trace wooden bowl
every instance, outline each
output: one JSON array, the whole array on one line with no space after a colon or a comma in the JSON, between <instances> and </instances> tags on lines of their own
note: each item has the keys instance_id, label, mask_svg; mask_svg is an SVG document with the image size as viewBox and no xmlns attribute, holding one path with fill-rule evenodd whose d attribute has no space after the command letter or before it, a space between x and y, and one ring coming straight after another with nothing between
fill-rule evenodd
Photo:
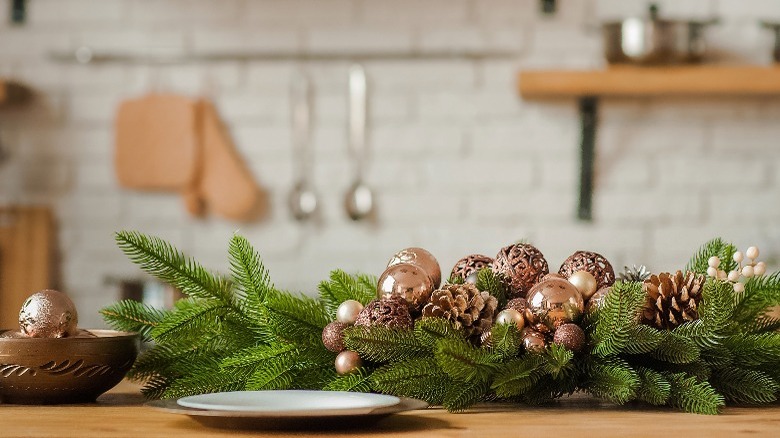
<instances>
[{"instance_id":1,"label":"wooden bowl","mask_svg":"<svg viewBox=\"0 0 780 438\"><path fill-rule=\"evenodd\" d=\"M139 339L137 334L110 330L88 330L95 337L43 338L29 338L14 334L13 330L0 330L0 402L19 404L56 404L93 402L100 395L119 383L133 364L139 352Z\"/></svg>"}]
</instances>

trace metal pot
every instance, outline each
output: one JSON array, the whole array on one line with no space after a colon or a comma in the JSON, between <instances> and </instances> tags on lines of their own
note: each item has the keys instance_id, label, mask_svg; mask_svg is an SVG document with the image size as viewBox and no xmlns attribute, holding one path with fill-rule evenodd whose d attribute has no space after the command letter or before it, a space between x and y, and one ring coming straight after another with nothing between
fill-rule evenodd
<instances>
[{"instance_id":1,"label":"metal pot","mask_svg":"<svg viewBox=\"0 0 780 438\"><path fill-rule=\"evenodd\" d=\"M611 63L656 64L673 64L698 62L702 60L706 51L706 44L703 31L708 24L715 24L715 20L706 22L698 21L672 20L660 19L658 15L658 9L657 5L650 5L649 10L649 16L644 18L629 18L621 21L605 23L602 27L606 60Z\"/></svg>"}]
</instances>

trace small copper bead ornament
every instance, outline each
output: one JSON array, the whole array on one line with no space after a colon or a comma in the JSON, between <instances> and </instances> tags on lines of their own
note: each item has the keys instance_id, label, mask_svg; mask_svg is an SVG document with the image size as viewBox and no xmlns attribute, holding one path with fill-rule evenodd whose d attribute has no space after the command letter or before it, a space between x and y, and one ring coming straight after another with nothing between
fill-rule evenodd
<instances>
[{"instance_id":1,"label":"small copper bead ornament","mask_svg":"<svg viewBox=\"0 0 780 438\"><path fill-rule=\"evenodd\" d=\"M335 360L335 366L336 372L340 375L344 375L349 374L357 370L363 366L363 362L358 353L348 350L344 350L338 354Z\"/></svg>"},{"instance_id":2,"label":"small copper bead ornament","mask_svg":"<svg viewBox=\"0 0 780 438\"><path fill-rule=\"evenodd\" d=\"M555 330L560 324L575 322L579 319L584 309L584 301L582 296L575 286L563 279L557 278L551 278L536 284L528 293L528 308L526 314L531 316L533 321L538 321L550 329Z\"/></svg>"},{"instance_id":3,"label":"small copper bead ornament","mask_svg":"<svg viewBox=\"0 0 780 438\"><path fill-rule=\"evenodd\" d=\"M387 264L387 268L400 264L406 263L418 266L430 276L434 289L438 288L441 283L441 271L439 263L433 255L428 251L422 248L416 247L410 247L400 251L393 256Z\"/></svg>"},{"instance_id":4,"label":"small copper bead ornament","mask_svg":"<svg viewBox=\"0 0 780 438\"><path fill-rule=\"evenodd\" d=\"M78 317L76 307L70 298L64 293L54 290L44 290L29 296L22 306L19 315L20 331L27 336L35 338L60 338L72 336L77 333Z\"/></svg>"},{"instance_id":5,"label":"small copper bead ornament","mask_svg":"<svg viewBox=\"0 0 780 438\"><path fill-rule=\"evenodd\" d=\"M407 304L404 300L397 298L388 298L390 299L373 300L367 304L357 317L354 325L367 327L374 326L381 326L390 328L405 329L409 329L413 328L413 320L409 312Z\"/></svg>"},{"instance_id":6,"label":"small copper bead ornament","mask_svg":"<svg viewBox=\"0 0 780 438\"><path fill-rule=\"evenodd\" d=\"M336 315L337 321L345 324L350 325L354 324L358 316L363 309L363 305L359 302L355 300L347 300L342 302L337 309Z\"/></svg>"},{"instance_id":7,"label":"small copper bead ornament","mask_svg":"<svg viewBox=\"0 0 780 438\"><path fill-rule=\"evenodd\" d=\"M344 330L349 325L336 321L325 326L322 333L322 337L323 345L330 351L338 353L344 350L343 335Z\"/></svg>"},{"instance_id":8,"label":"small copper bead ornament","mask_svg":"<svg viewBox=\"0 0 780 438\"><path fill-rule=\"evenodd\" d=\"M574 352L578 352L585 346L585 333L578 325L570 323L560 325L553 335L553 343L561 345Z\"/></svg>"},{"instance_id":9,"label":"small copper bead ornament","mask_svg":"<svg viewBox=\"0 0 780 438\"><path fill-rule=\"evenodd\" d=\"M576 287L583 297L584 300L588 300L597 290L598 283L593 275L587 271L582 270L574 273L567 280Z\"/></svg>"},{"instance_id":10,"label":"small copper bead ornament","mask_svg":"<svg viewBox=\"0 0 780 438\"><path fill-rule=\"evenodd\" d=\"M406 263L400 263L387 268L378 280L377 293L380 299L385 298L399 298L404 300L407 304L411 313L417 314L428 301L434 289L433 282L427 273L419 266Z\"/></svg>"},{"instance_id":11,"label":"small copper bead ornament","mask_svg":"<svg viewBox=\"0 0 780 438\"><path fill-rule=\"evenodd\" d=\"M543 255L537 248L529 244L519 243L503 247L496 256L492 267L495 272L502 275L506 280L510 290L510 298L526 297L527 292L549 272L549 267Z\"/></svg>"},{"instance_id":12,"label":"small copper bead ornament","mask_svg":"<svg viewBox=\"0 0 780 438\"><path fill-rule=\"evenodd\" d=\"M505 309L498 313L494 322L494 324L514 324L518 330L523 330L525 325L525 321L524 317L521 313L516 310L512 309Z\"/></svg>"},{"instance_id":13,"label":"small copper bead ornament","mask_svg":"<svg viewBox=\"0 0 780 438\"><path fill-rule=\"evenodd\" d=\"M603 287L611 286L616 279L613 267L605 257L597 253L589 251L577 251L566 259L561 266L559 270L560 274L567 278L576 272L582 270L589 272L597 280L597 290Z\"/></svg>"},{"instance_id":14,"label":"small copper bead ornament","mask_svg":"<svg viewBox=\"0 0 780 438\"><path fill-rule=\"evenodd\" d=\"M466 279L473 274L477 273L484 268L490 268L493 262L493 258L480 254L473 254L460 259L454 266L450 274L451 278L457 278Z\"/></svg>"},{"instance_id":15,"label":"small copper bead ornament","mask_svg":"<svg viewBox=\"0 0 780 438\"><path fill-rule=\"evenodd\" d=\"M547 343L543 334L539 332L529 328L525 328L522 334L522 339L523 345L527 352L534 353L538 353L543 351L547 347Z\"/></svg>"}]
</instances>

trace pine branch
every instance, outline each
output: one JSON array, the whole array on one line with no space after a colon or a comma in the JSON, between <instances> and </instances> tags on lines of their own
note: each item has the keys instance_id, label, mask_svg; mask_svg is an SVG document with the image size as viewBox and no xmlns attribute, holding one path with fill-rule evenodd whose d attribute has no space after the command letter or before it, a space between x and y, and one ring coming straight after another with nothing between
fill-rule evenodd
<instances>
[{"instance_id":1,"label":"pine branch","mask_svg":"<svg viewBox=\"0 0 780 438\"><path fill-rule=\"evenodd\" d=\"M652 357L665 362L676 364L685 364L690 363L698 359L700 355L700 350L693 341L689 339L672 332L664 332L664 337L655 350L650 353Z\"/></svg>"},{"instance_id":2,"label":"pine branch","mask_svg":"<svg viewBox=\"0 0 780 438\"><path fill-rule=\"evenodd\" d=\"M248 376L244 373L234 371L228 372L216 368L211 370L200 370L200 371L174 381L163 391L159 398L169 399L208 393L244 390Z\"/></svg>"},{"instance_id":3,"label":"pine branch","mask_svg":"<svg viewBox=\"0 0 780 438\"><path fill-rule=\"evenodd\" d=\"M508 398L518 396L530 389L539 379L543 374L543 366L547 360L541 355L526 354L522 357L505 362L500 365L492 384L491 388L499 397Z\"/></svg>"},{"instance_id":4,"label":"pine branch","mask_svg":"<svg viewBox=\"0 0 780 438\"><path fill-rule=\"evenodd\" d=\"M432 349L434 348L437 341L441 339L463 339L464 336L461 330L457 329L446 319L435 317L423 318L415 322L414 329L415 336L420 343Z\"/></svg>"},{"instance_id":5,"label":"pine branch","mask_svg":"<svg viewBox=\"0 0 780 438\"><path fill-rule=\"evenodd\" d=\"M405 397L420 398L432 404L442 404L446 393L453 384L452 379L439 368L434 358L418 358L387 365L373 372L370 378L371 386L375 391Z\"/></svg>"},{"instance_id":6,"label":"pine branch","mask_svg":"<svg viewBox=\"0 0 780 438\"><path fill-rule=\"evenodd\" d=\"M122 231L115 234L118 245L130 260L140 266L142 270L177 288L190 297L219 300L226 304L232 304L231 286L229 282L210 273L193 259L189 258L165 241L159 238L130 231Z\"/></svg>"},{"instance_id":7,"label":"pine branch","mask_svg":"<svg viewBox=\"0 0 780 438\"><path fill-rule=\"evenodd\" d=\"M601 357L605 357L617 354L624 348L629 341L629 336L633 328L638 324L636 316L644 302L644 295L640 283L634 282L624 282L618 281L613 285L610 293L605 296L603 304L596 314L596 321L591 337L595 342L593 353Z\"/></svg>"},{"instance_id":8,"label":"pine branch","mask_svg":"<svg viewBox=\"0 0 780 438\"><path fill-rule=\"evenodd\" d=\"M748 366L775 365L780 364L780 332L770 332L770 333L735 335L724 340L724 346L731 351L734 363Z\"/></svg>"},{"instance_id":9,"label":"pine branch","mask_svg":"<svg viewBox=\"0 0 780 438\"><path fill-rule=\"evenodd\" d=\"M333 391L369 392L371 392L372 388L370 382L371 378L371 372L365 368L361 368L357 372L337 377L324 386L322 390Z\"/></svg>"},{"instance_id":10,"label":"pine branch","mask_svg":"<svg viewBox=\"0 0 780 438\"><path fill-rule=\"evenodd\" d=\"M347 349L358 352L362 358L376 362L383 362L400 361L427 354L429 350L415 338L414 333L410 330L393 329L380 326L366 327L357 326L344 329L344 344Z\"/></svg>"},{"instance_id":11,"label":"pine branch","mask_svg":"<svg viewBox=\"0 0 780 438\"><path fill-rule=\"evenodd\" d=\"M498 308L503 308L507 302L508 292L506 284L499 274L495 273L491 268L482 268L477 274L476 288L481 291L486 291L497 299L498 303Z\"/></svg>"},{"instance_id":12,"label":"pine branch","mask_svg":"<svg viewBox=\"0 0 780 438\"><path fill-rule=\"evenodd\" d=\"M467 382L474 381L479 381L484 382L489 380L497 369L496 363L497 359L496 355L484 350L474 348L464 340L456 340L442 339L437 342L436 350L434 354L437 361L442 370L454 379Z\"/></svg>"},{"instance_id":13,"label":"pine branch","mask_svg":"<svg viewBox=\"0 0 780 438\"><path fill-rule=\"evenodd\" d=\"M686 266L685 271L693 271L700 274L706 274L709 258L713 256L718 256L721 261L720 269L724 270L728 272L736 268L736 262L733 261L733 255L737 248L719 238L715 238L705 243L690 260Z\"/></svg>"},{"instance_id":14,"label":"pine branch","mask_svg":"<svg viewBox=\"0 0 780 438\"><path fill-rule=\"evenodd\" d=\"M238 292L243 299L241 308L245 314L259 323L263 322L259 313L265 297L273 287L271 283L269 273L264 267L259 254L254 249L247 239L237 234L232 237L229 247L229 258L232 276Z\"/></svg>"},{"instance_id":15,"label":"pine branch","mask_svg":"<svg viewBox=\"0 0 780 438\"><path fill-rule=\"evenodd\" d=\"M552 344L545 351L545 364L544 369L552 378L557 379L573 372L573 366L572 361L574 357L574 353L563 346L556 344Z\"/></svg>"},{"instance_id":16,"label":"pine branch","mask_svg":"<svg viewBox=\"0 0 780 438\"><path fill-rule=\"evenodd\" d=\"M596 396L618 404L622 404L634 398L640 383L639 377L629 364L622 360L617 358L612 358L605 360L595 360L586 367L587 376L584 387L587 391Z\"/></svg>"},{"instance_id":17,"label":"pine branch","mask_svg":"<svg viewBox=\"0 0 780 438\"><path fill-rule=\"evenodd\" d=\"M230 356L222 360L220 366L224 368L245 367L252 367L256 368L263 365L268 360L282 356L294 354L296 347L292 344L277 343L269 345L259 345L241 350Z\"/></svg>"},{"instance_id":18,"label":"pine branch","mask_svg":"<svg viewBox=\"0 0 780 438\"><path fill-rule=\"evenodd\" d=\"M161 323L165 318L169 316L169 312L155 308L145 304L132 300L124 300L113 304L100 310L102 316L109 326L116 330L131 332L139 332L143 340L147 341L151 339L150 335L151 331Z\"/></svg>"},{"instance_id":19,"label":"pine branch","mask_svg":"<svg viewBox=\"0 0 780 438\"><path fill-rule=\"evenodd\" d=\"M682 338L690 339L696 346L702 348L712 348L719 345L723 337L719 332L723 327L716 327L706 319L699 319L698 320L686 322L673 329L672 333Z\"/></svg>"},{"instance_id":20,"label":"pine branch","mask_svg":"<svg viewBox=\"0 0 780 438\"><path fill-rule=\"evenodd\" d=\"M683 373L666 373L665 378L671 383L671 388L669 404L686 412L702 414L714 415L718 413L719 409L725 405L724 398L713 389L707 381L699 381L694 377L688 377Z\"/></svg>"},{"instance_id":21,"label":"pine branch","mask_svg":"<svg viewBox=\"0 0 780 438\"><path fill-rule=\"evenodd\" d=\"M347 300L355 300L360 302L364 305L376 298L376 278L364 275L352 276L341 270L335 270L330 273L330 280L321 282L319 286L320 297L324 303L331 319L335 319L335 314L338 307L341 303Z\"/></svg>"},{"instance_id":22,"label":"pine branch","mask_svg":"<svg viewBox=\"0 0 780 438\"><path fill-rule=\"evenodd\" d=\"M629 329L628 338L622 350L623 353L630 354L641 354L648 353L656 349L666 337L664 333L650 326L641 324Z\"/></svg>"},{"instance_id":23,"label":"pine branch","mask_svg":"<svg viewBox=\"0 0 780 438\"><path fill-rule=\"evenodd\" d=\"M225 314L228 308L223 301L194 299L190 298L181 300L176 303L175 311L167 318L158 324L151 332L151 337L158 342L178 337L196 337L201 336L205 333L214 332L219 319Z\"/></svg>"},{"instance_id":24,"label":"pine branch","mask_svg":"<svg viewBox=\"0 0 780 438\"><path fill-rule=\"evenodd\" d=\"M276 357L265 361L262 368L255 370L247 380L246 385L246 390L277 390L290 389L294 386L296 374L298 370L298 363L296 355L291 354Z\"/></svg>"},{"instance_id":25,"label":"pine branch","mask_svg":"<svg viewBox=\"0 0 780 438\"><path fill-rule=\"evenodd\" d=\"M711 380L713 387L725 397L729 401L742 404L752 404L771 403L777 400L777 392L780 391L780 386L777 382L767 375L759 371L741 369L739 368L728 368L730 369L721 370L714 374Z\"/></svg>"},{"instance_id":26,"label":"pine branch","mask_svg":"<svg viewBox=\"0 0 780 438\"><path fill-rule=\"evenodd\" d=\"M733 287L731 283L710 278L705 283L702 290L702 298L698 310L700 319L710 331L716 333L724 331L732 323L735 306Z\"/></svg>"},{"instance_id":27,"label":"pine branch","mask_svg":"<svg viewBox=\"0 0 780 438\"><path fill-rule=\"evenodd\" d=\"M764 317L767 310L780 304L780 270L770 275L752 277L744 284L745 288L744 292L737 294L736 307L734 314L735 319L744 324L750 324Z\"/></svg>"},{"instance_id":28,"label":"pine branch","mask_svg":"<svg viewBox=\"0 0 780 438\"><path fill-rule=\"evenodd\" d=\"M278 338L301 345L321 345L321 336L323 328L332 320L320 301L304 296L295 296L274 290L266 295L265 305L267 312L269 330Z\"/></svg>"},{"instance_id":29,"label":"pine branch","mask_svg":"<svg viewBox=\"0 0 780 438\"><path fill-rule=\"evenodd\" d=\"M491 330L491 350L502 359L511 358L517 356L522 345L522 339L520 332L514 324L495 324Z\"/></svg>"},{"instance_id":30,"label":"pine branch","mask_svg":"<svg viewBox=\"0 0 780 438\"><path fill-rule=\"evenodd\" d=\"M666 380L662 374L649 368L641 367L637 367L636 371L640 381L640 384L636 392L637 399L653 405L665 405L670 397L671 389L670 383Z\"/></svg>"},{"instance_id":31,"label":"pine branch","mask_svg":"<svg viewBox=\"0 0 780 438\"><path fill-rule=\"evenodd\" d=\"M485 381L478 380L451 386L444 397L443 406L449 412L461 412L479 401L487 392L489 388L489 384Z\"/></svg>"}]
</instances>

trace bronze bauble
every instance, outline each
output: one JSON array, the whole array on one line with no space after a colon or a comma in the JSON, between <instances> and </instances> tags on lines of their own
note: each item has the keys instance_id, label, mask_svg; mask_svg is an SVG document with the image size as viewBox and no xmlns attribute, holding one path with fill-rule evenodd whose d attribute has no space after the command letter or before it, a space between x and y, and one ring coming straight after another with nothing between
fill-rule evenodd
<instances>
[{"instance_id":1,"label":"bronze bauble","mask_svg":"<svg viewBox=\"0 0 780 438\"><path fill-rule=\"evenodd\" d=\"M428 251L422 248L416 247L410 247L400 251L393 256L388 263L387 269L398 264L406 263L418 266L430 276L434 289L438 288L441 283L441 271L439 263L433 255Z\"/></svg>"},{"instance_id":2,"label":"bronze bauble","mask_svg":"<svg viewBox=\"0 0 780 438\"><path fill-rule=\"evenodd\" d=\"M543 334L539 332L529 328L525 328L522 333L522 337L523 345L527 352L536 353L542 352L547 347L547 343Z\"/></svg>"},{"instance_id":3,"label":"bronze bauble","mask_svg":"<svg viewBox=\"0 0 780 438\"><path fill-rule=\"evenodd\" d=\"M597 280L597 289L604 287L611 286L615 281L615 274L612 266L608 260L603 256L597 253L588 251L577 251L565 260L559 269L559 273L567 278L576 272L582 270L589 272Z\"/></svg>"},{"instance_id":4,"label":"bronze bauble","mask_svg":"<svg viewBox=\"0 0 780 438\"><path fill-rule=\"evenodd\" d=\"M553 338L553 343L561 345L570 350L578 353L585 345L585 333L578 325L570 323L562 325L556 329Z\"/></svg>"},{"instance_id":5,"label":"bronze bauble","mask_svg":"<svg viewBox=\"0 0 780 438\"><path fill-rule=\"evenodd\" d=\"M576 287L564 279L551 278L535 285L529 292L527 313L532 316L533 322L538 321L550 329L556 329L560 324L575 322L579 319L584 309L584 300Z\"/></svg>"},{"instance_id":6,"label":"bronze bauble","mask_svg":"<svg viewBox=\"0 0 780 438\"><path fill-rule=\"evenodd\" d=\"M344 350L343 335L343 330L349 326L347 324L336 321L325 326L322 333L322 341L324 346L330 351L338 353Z\"/></svg>"},{"instance_id":7,"label":"bronze bauble","mask_svg":"<svg viewBox=\"0 0 780 438\"><path fill-rule=\"evenodd\" d=\"M54 290L44 290L29 296L24 303L19 314L19 321L21 332L30 337L39 338L60 338L72 336L77 333L78 317L76 307L70 298L64 293Z\"/></svg>"},{"instance_id":8,"label":"bronze bauble","mask_svg":"<svg viewBox=\"0 0 780 438\"><path fill-rule=\"evenodd\" d=\"M340 375L345 375L353 372L359 369L364 364L357 352L346 350L338 354L335 360L335 366L336 372Z\"/></svg>"},{"instance_id":9,"label":"bronze bauble","mask_svg":"<svg viewBox=\"0 0 780 438\"><path fill-rule=\"evenodd\" d=\"M587 300L586 309L588 313L591 313L598 309L602 305L607 294L611 291L611 287L605 287L600 289Z\"/></svg>"},{"instance_id":10,"label":"bronze bauble","mask_svg":"<svg viewBox=\"0 0 780 438\"><path fill-rule=\"evenodd\" d=\"M479 254L473 254L460 259L454 266L450 274L451 278L458 278L466 280L470 276L477 273L484 268L490 268L493 262L493 258Z\"/></svg>"},{"instance_id":11,"label":"bronze bauble","mask_svg":"<svg viewBox=\"0 0 780 438\"><path fill-rule=\"evenodd\" d=\"M524 317L521 312L513 309L505 309L498 313L495 320L494 324L514 324L518 330L522 330L525 325L525 321Z\"/></svg>"},{"instance_id":12,"label":"bronze bauble","mask_svg":"<svg viewBox=\"0 0 780 438\"><path fill-rule=\"evenodd\" d=\"M426 272L420 267L416 265L405 263L401 263L390 266L380 277L378 282L377 291L379 298L399 298L404 300L407 304L411 313L417 315L422 308L428 301L434 288L432 280Z\"/></svg>"},{"instance_id":13,"label":"bronze bauble","mask_svg":"<svg viewBox=\"0 0 780 438\"><path fill-rule=\"evenodd\" d=\"M528 306L526 298L514 298L506 302L505 309L512 309L524 314Z\"/></svg>"},{"instance_id":14,"label":"bronze bauble","mask_svg":"<svg viewBox=\"0 0 780 438\"><path fill-rule=\"evenodd\" d=\"M358 316L355 322L355 326L381 326L390 328L405 329L409 329L413 328L413 320L409 312L407 304L404 300L397 298L374 300L368 303Z\"/></svg>"},{"instance_id":15,"label":"bronze bauble","mask_svg":"<svg viewBox=\"0 0 780 438\"><path fill-rule=\"evenodd\" d=\"M504 277L510 289L510 298L526 297L528 291L547 274L549 273L549 267L542 253L536 248L529 244L519 243L504 247L499 252L495 258L493 265L493 270Z\"/></svg>"},{"instance_id":16,"label":"bronze bauble","mask_svg":"<svg viewBox=\"0 0 780 438\"><path fill-rule=\"evenodd\" d=\"M582 295L584 300L588 300L597 290L598 285L597 281L593 275L587 271L581 270L572 274L567 280L574 285Z\"/></svg>"}]
</instances>

